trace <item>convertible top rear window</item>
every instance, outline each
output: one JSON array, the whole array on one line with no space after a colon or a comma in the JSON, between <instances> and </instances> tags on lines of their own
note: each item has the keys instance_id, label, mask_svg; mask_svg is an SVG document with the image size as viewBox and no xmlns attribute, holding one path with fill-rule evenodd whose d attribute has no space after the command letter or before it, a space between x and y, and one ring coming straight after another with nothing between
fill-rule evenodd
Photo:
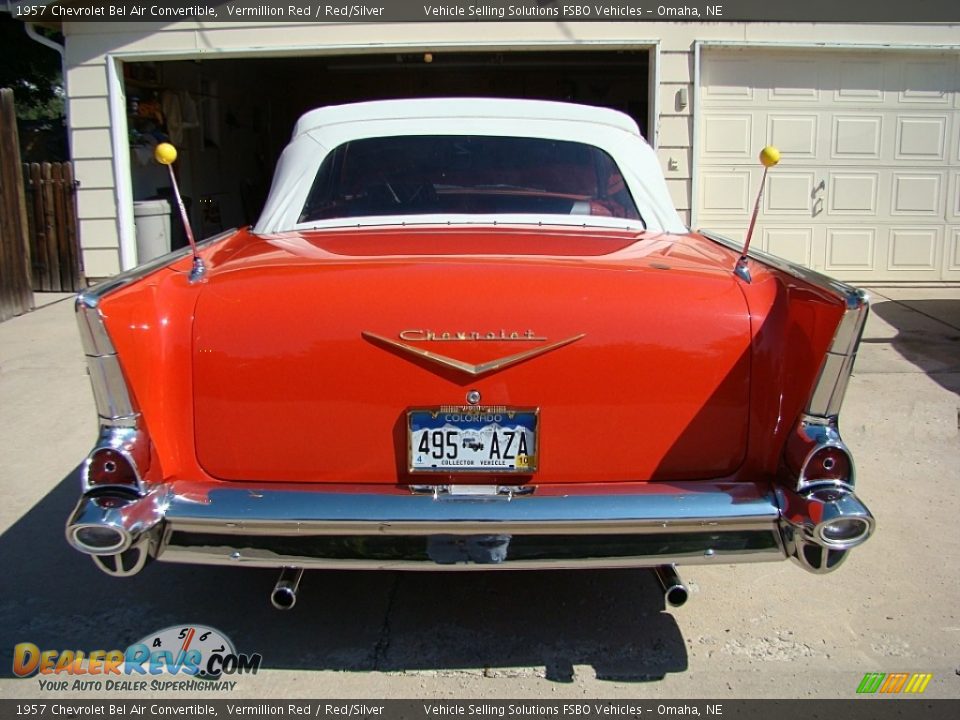
<instances>
[{"instance_id":1,"label":"convertible top rear window","mask_svg":"<svg viewBox=\"0 0 960 720\"><path fill-rule=\"evenodd\" d=\"M325 156L299 219L300 223L338 218L438 214L484 214L591 215L640 220L640 215L615 162L605 151L583 143L534 138L438 135L367 138L344 143Z\"/></svg>"}]
</instances>

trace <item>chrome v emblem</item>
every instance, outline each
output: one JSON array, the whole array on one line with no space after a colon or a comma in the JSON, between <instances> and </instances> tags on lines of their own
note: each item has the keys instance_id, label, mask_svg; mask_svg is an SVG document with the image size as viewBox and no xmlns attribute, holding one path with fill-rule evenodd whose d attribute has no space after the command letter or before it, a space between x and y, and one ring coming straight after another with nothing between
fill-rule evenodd
<instances>
[{"instance_id":1,"label":"chrome v emblem","mask_svg":"<svg viewBox=\"0 0 960 720\"><path fill-rule=\"evenodd\" d=\"M444 367L466 373L474 377L497 371L570 344L584 338L585 334L578 335L553 343L480 364L473 364L459 360L383 337L367 331L361 331L362 337L373 342L383 344L437 364Z\"/></svg>"}]
</instances>

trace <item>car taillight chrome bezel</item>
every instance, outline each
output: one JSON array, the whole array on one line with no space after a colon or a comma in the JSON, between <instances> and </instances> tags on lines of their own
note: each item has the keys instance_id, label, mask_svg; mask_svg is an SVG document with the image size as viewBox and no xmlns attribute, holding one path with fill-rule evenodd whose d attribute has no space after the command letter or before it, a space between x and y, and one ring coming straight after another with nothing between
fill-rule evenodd
<instances>
[{"instance_id":1,"label":"car taillight chrome bezel","mask_svg":"<svg viewBox=\"0 0 960 720\"><path fill-rule=\"evenodd\" d=\"M795 478L794 489L799 492L823 485L838 485L852 488L855 484L856 476L854 460L849 449L843 441L835 424L830 420L806 416L802 418L786 443L784 460L790 475ZM818 458L827 451L841 454L847 466L847 472L835 477L818 473L815 468Z\"/></svg>"},{"instance_id":2,"label":"car taillight chrome bezel","mask_svg":"<svg viewBox=\"0 0 960 720\"><path fill-rule=\"evenodd\" d=\"M151 456L150 442L145 433L138 428L131 428L103 426L97 443L85 461L81 473L82 489L84 493L109 489L132 491L141 496L148 491L144 476L150 466ZM108 457L126 464L133 477L132 481L118 480L123 475L118 475L117 482L98 482L91 475L96 472L96 463L102 460L105 452L111 453Z\"/></svg>"}]
</instances>

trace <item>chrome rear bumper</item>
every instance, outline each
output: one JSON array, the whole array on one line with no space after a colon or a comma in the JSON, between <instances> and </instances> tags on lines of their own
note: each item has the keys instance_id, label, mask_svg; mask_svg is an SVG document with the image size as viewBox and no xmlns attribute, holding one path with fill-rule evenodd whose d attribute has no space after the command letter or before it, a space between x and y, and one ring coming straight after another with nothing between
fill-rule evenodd
<instances>
[{"instance_id":1,"label":"chrome rear bumper","mask_svg":"<svg viewBox=\"0 0 960 720\"><path fill-rule=\"evenodd\" d=\"M160 485L141 498L83 496L67 524L67 539L76 549L92 555L102 569L112 575L136 574L149 559L200 564L232 564L262 567L429 570L574 568L581 567L653 567L666 564L727 563L782 559L791 551L784 543L782 498L754 483L687 482L626 487L542 488L528 495L415 494L391 488L388 492L359 488L350 492L298 487ZM101 544L91 547L89 537Z\"/></svg>"}]
</instances>

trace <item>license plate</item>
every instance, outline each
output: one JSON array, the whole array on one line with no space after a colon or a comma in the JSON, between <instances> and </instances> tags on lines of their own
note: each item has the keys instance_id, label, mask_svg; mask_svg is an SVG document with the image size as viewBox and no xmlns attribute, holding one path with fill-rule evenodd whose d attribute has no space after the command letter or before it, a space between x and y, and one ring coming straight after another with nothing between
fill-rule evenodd
<instances>
[{"instance_id":1,"label":"license plate","mask_svg":"<svg viewBox=\"0 0 960 720\"><path fill-rule=\"evenodd\" d=\"M408 411L408 444L409 468L411 472L472 472L495 473L530 473L536 470L538 413L537 408L519 408L464 406L415 409Z\"/></svg>"}]
</instances>

